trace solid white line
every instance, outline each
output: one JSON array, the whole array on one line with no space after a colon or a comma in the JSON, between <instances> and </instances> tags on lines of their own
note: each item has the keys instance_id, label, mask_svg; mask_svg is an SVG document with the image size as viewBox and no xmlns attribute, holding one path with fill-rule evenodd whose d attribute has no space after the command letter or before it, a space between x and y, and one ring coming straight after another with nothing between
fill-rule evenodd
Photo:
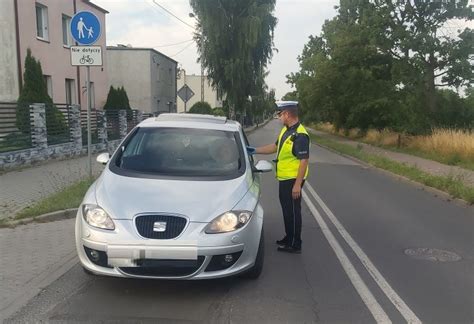
<instances>
[{"instance_id":1,"label":"solid white line","mask_svg":"<svg viewBox=\"0 0 474 324\"><path fill-rule=\"evenodd\" d=\"M350 246L357 256L368 272L388 298L402 315L408 323L421 323L421 321L393 289L378 270L365 253L353 239L319 196L308 182L306 187L318 203L349 246Z\"/></svg>"},{"instance_id":2,"label":"solid white line","mask_svg":"<svg viewBox=\"0 0 474 324\"><path fill-rule=\"evenodd\" d=\"M352 264L347 256L319 213L316 208L310 200L305 191L302 191L302 196L317 222L330 245L334 251L342 266L354 287L369 310L377 323L392 323L388 316L374 297Z\"/></svg>"}]
</instances>

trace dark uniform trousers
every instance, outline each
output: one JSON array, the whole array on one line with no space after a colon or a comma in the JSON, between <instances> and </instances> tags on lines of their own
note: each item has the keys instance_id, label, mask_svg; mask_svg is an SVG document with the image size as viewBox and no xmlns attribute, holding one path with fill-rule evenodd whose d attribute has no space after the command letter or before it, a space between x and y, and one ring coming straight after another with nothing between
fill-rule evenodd
<instances>
[{"instance_id":1,"label":"dark uniform trousers","mask_svg":"<svg viewBox=\"0 0 474 324\"><path fill-rule=\"evenodd\" d=\"M296 179L290 179L288 180L283 180L279 181L279 198L282 209L287 241L287 245L295 247L300 248L302 243L301 238L302 219L301 214L301 196L297 199L293 199L292 194L292 190ZM304 179L302 183L302 189L304 184Z\"/></svg>"}]
</instances>

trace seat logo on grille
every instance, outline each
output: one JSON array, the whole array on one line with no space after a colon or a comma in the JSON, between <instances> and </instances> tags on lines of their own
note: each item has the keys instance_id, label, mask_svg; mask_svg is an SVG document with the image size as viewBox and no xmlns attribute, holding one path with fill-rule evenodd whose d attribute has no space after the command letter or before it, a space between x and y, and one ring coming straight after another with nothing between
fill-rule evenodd
<instances>
[{"instance_id":1,"label":"seat logo on grille","mask_svg":"<svg viewBox=\"0 0 474 324\"><path fill-rule=\"evenodd\" d=\"M166 231L166 227L167 223L165 222L154 222L153 229L154 232L164 232Z\"/></svg>"}]
</instances>

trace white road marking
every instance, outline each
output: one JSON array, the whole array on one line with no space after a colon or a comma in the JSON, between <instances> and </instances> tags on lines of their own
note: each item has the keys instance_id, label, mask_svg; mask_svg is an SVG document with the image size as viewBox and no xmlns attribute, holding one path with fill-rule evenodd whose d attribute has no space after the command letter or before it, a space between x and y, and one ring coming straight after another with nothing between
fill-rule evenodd
<instances>
[{"instance_id":1,"label":"white road marking","mask_svg":"<svg viewBox=\"0 0 474 324\"><path fill-rule=\"evenodd\" d=\"M354 267L336 239L328 227L316 208L310 200L305 191L302 191L302 196L319 225L328 242L334 251L349 279L376 321L378 323L392 323L388 316L377 301L368 288Z\"/></svg>"},{"instance_id":2,"label":"white road marking","mask_svg":"<svg viewBox=\"0 0 474 324\"><path fill-rule=\"evenodd\" d=\"M341 235L357 256L368 272L387 297L397 309L408 323L422 323L421 321L393 289L373 264L365 253L353 239L319 196L309 183L305 183L305 187L316 200Z\"/></svg>"}]
</instances>

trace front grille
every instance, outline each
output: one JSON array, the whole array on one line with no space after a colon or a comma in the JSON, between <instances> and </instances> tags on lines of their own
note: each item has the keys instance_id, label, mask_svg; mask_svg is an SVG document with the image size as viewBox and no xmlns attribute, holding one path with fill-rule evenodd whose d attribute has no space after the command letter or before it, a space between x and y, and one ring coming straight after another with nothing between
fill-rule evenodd
<instances>
[{"instance_id":1,"label":"front grille","mask_svg":"<svg viewBox=\"0 0 474 324\"><path fill-rule=\"evenodd\" d=\"M190 275L198 270L202 265L205 259L205 256L198 256L198 260L169 260L147 259L142 259L136 260L138 267L120 267L119 269L126 274L151 277L181 277Z\"/></svg>"},{"instance_id":2,"label":"front grille","mask_svg":"<svg viewBox=\"0 0 474 324\"><path fill-rule=\"evenodd\" d=\"M140 235L146 238L155 239L171 239L175 238L181 234L185 227L187 222L185 218L177 216L155 215L145 215L136 217L135 222L136 227ZM154 231L154 226L155 222L162 222L166 223L166 231L160 232Z\"/></svg>"}]
</instances>

